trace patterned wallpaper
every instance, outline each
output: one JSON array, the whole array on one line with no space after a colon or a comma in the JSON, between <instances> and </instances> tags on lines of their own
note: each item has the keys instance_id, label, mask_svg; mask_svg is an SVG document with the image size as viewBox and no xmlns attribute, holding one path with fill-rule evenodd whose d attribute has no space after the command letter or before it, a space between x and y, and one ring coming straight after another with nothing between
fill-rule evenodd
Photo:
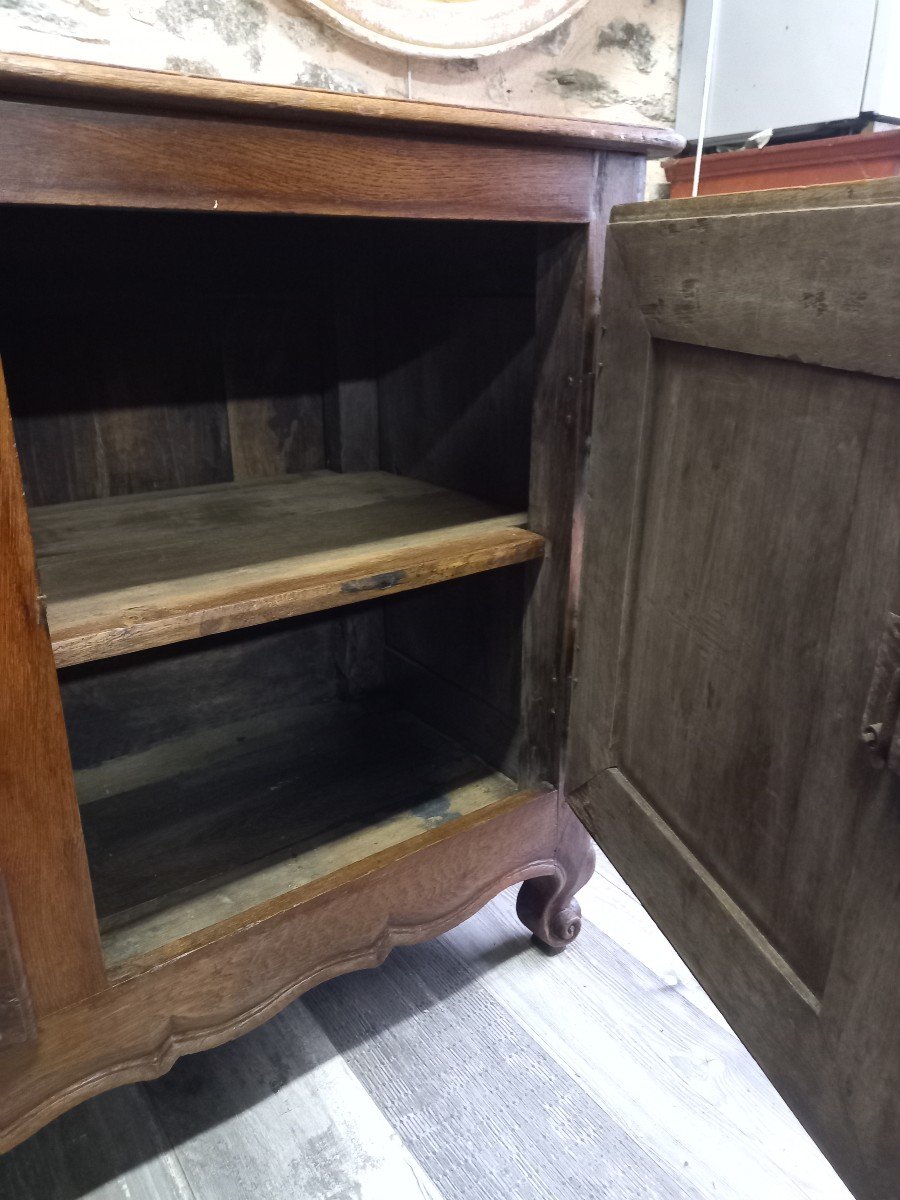
<instances>
[{"instance_id":1,"label":"patterned wallpaper","mask_svg":"<svg viewBox=\"0 0 900 1200\"><path fill-rule=\"evenodd\" d=\"M0 46L3 50L231 78L324 88L337 91L419 99L557 115L586 116L666 124L673 122L683 0L590 0L580 13L548 35L524 47L483 59L434 61L411 58L373 48L319 22L299 0L0 0Z\"/></svg>"}]
</instances>

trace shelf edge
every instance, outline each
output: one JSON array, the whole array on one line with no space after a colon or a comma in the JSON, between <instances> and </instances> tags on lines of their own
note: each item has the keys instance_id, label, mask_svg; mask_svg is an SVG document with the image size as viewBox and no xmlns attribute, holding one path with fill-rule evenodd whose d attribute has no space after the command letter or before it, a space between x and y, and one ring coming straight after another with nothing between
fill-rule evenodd
<instances>
[{"instance_id":1,"label":"shelf edge","mask_svg":"<svg viewBox=\"0 0 900 1200\"><path fill-rule=\"evenodd\" d=\"M241 596L233 590L201 605L184 604L163 614L134 610L133 618L116 624L103 621L54 628L53 603L47 605L56 667L62 668L329 609L410 590L543 557L545 540L533 531L512 528L454 540L450 548L445 544L440 553L417 549L398 552L380 560L361 561L359 574L336 570L317 577L316 581L291 585L286 579Z\"/></svg>"}]
</instances>

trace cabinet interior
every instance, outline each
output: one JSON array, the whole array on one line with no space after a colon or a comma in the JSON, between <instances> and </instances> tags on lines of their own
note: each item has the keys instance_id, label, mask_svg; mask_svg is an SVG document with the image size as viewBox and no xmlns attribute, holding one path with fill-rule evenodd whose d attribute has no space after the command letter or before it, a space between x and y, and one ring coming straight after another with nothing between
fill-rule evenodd
<instances>
[{"instance_id":1,"label":"cabinet interior","mask_svg":"<svg viewBox=\"0 0 900 1200\"><path fill-rule=\"evenodd\" d=\"M505 799L518 789L523 618L544 542L527 528L535 346L535 288L539 226L10 207L0 214L7 257L0 346L64 710L105 955L111 967L146 956L315 881Z\"/></svg>"}]
</instances>

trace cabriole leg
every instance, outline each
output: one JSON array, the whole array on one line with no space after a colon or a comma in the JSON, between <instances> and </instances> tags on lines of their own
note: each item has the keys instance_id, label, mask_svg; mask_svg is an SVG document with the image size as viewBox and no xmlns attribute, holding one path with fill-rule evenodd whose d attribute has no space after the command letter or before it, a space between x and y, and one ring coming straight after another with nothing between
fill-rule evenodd
<instances>
[{"instance_id":1,"label":"cabriole leg","mask_svg":"<svg viewBox=\"0 0 900 1200\"><path fill-rule=\"evenodd\" d=\"M574 894L583 887L593 872L595 862L594 845L589 835L567 805L561 803L560 822L560 837L556 859L556 869L553 874L529 879L522 884L517 899L517 915L539 943L550 949L562 950L577 936L581 927L581 910Z\"/></svg>"}]
</instances>

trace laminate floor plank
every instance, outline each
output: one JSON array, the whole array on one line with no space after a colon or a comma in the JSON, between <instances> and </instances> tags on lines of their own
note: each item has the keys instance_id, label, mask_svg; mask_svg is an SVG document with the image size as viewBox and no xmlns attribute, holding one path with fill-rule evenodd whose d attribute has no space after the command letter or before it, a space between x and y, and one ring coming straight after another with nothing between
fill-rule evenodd
<instances>
[{"instance_id":1,"label":"laminate floor plank","mask_svg":"<svg viewBox=\"0 0 900 1200\"><path fill-rule=\"evenodd\" d=\"M633 893L606 857L598 853L596 871L589 885L579 896L584 918L620 946L627 954L636 959L656 975L666 987L675 989L706 1016L730 1032L730 1027L708 996L687 969L663 934L650 918Z\"/></svg>"},{"instance_id":2,"label":"laminate floor plank","mask_svg":"<svg viewBox=\"0 0 900 1200\"><path fill-rule=\"evenodd\" d=\"M592 1097L478 980L479 965L465 963L445 939L398 950L372 975L351 974L322 986L303 1000L448 1200L557 1200L561 1197L591 1197L604 1200L699 1200L701 1193L688 1181L663 1170L618 1120L616 1114ZM494 946L496 957L518 958L527 939L519 934ZM553 964L541 956L544 967L553 974Z\"/></svg>"},{"instance_id":3,"label":"laminate floor plank","mask_svg":"<svg viewBox=\"0 0 900 1200\"><path fill-rule=\"evenodd\" d=\"M752 1200L760 1196L780 1200L850 1200L848 1192L665 939L623 883L599 872L580 895L586 918L578 943L551 963L536 947L512 956L507 951L521 936L512 891L505 894L479 916L445 936L441 943L479 975L483 986L598 1105L614 1113L624 1130L640 1143L660 1172L673 1175L708 1200Z\"/></svg>"},{"instance_id":4,"label":"laminate floor plank","mask_svg":"<svg viewBox=\"0 0 900 1200\"><path fill-rule=\"evenodd\" d=\"M147 1096L138 1084L98 1097L63 1115L12 1151L0 1157L0 1197L4 1200L197 1200L173 1148L157 1121Z\"/></svg>"},{"instance_id":5,"label":"laminate floor plank","mask_svg":"<svg viewBox=\"0 0 900 1200\"><path fill-rule=\"evenodd\" d=\"M166 1077L145 1086L159 1121L178 1148L178 1156L197 1200L442 1200L438 1191L308 1010L296 1003L272 1021L237 1042L180 1061Z\"/></svg>"}]
</instances>

